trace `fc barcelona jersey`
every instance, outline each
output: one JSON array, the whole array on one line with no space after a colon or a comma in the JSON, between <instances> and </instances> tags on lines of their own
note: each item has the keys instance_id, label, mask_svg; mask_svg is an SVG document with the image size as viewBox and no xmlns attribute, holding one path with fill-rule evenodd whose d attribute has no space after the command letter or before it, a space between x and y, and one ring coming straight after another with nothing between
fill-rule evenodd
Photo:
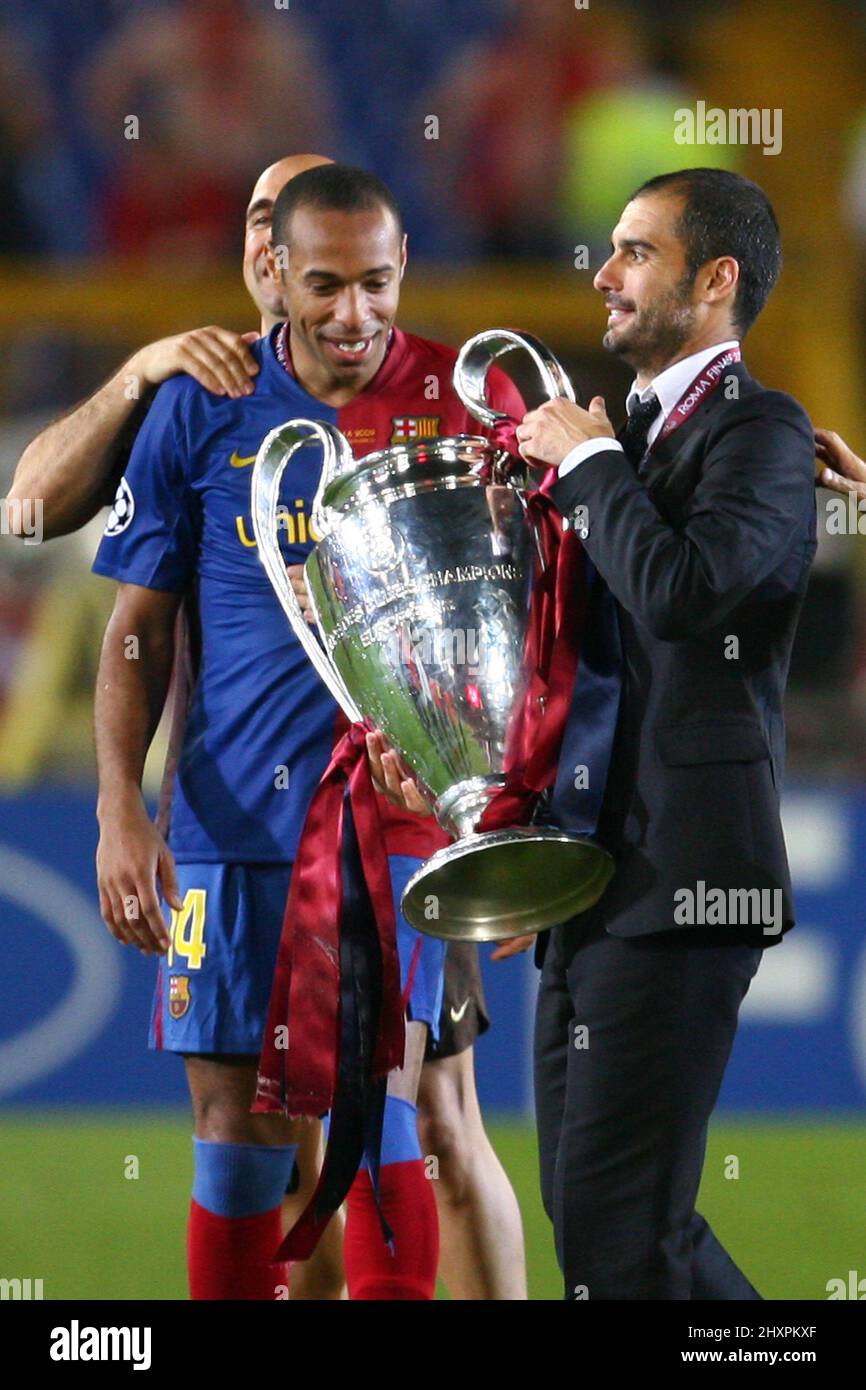
<instances>
[{"instance_id":1,"label":"fc barcelona jersey","mask_svg":"<svg viewBox=\"0 0 866 1390\"><path fill-rule=\"evenodd\" d=\"M136 440L93 566L97 573L155 590L194 594L200 664L186 724L174 788L169 842L178 862L291 862L310 800L331 755L339 718L338 709L298 643L258 558L251 517L250 492L252 464L267 432L296 416L336 424L347 437L357 458L402 440L480 431L451 387L455 350L394 329L384 361L373 381L346 406L334 409L311 397L276 355L277 328L250 348L260 364L253 395L235 400L215 396L185 374L160 386ZM321 465L320 449L311 445L297 451L282 478L280 537L286 564L303 564L315 541L310 516ZM389 812L388 847L391 853L429 853L441 841L434 822ZM496 407L520 418L524 405L508 378L495 367L490 374L490 399Z\"/></svg>"}]
</instances>

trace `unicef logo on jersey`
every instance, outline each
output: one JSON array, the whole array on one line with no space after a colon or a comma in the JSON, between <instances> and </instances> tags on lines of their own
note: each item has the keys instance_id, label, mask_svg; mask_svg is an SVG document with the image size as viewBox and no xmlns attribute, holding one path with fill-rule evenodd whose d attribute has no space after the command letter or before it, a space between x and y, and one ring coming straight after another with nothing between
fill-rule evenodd
<instances>
[{"instance_id":1,"label":"unicef logo on jersey","mask_svg":"<svg viewBox=\"0 0 866 1390\"><path fill-rule=\"evenodd\" d=\"M126 479L122 478L117 489L113 505L105 526L104 533L105 537L114 537L126 530L133 520L135 509L134 497Z\"/></svg>"}]
</instances>

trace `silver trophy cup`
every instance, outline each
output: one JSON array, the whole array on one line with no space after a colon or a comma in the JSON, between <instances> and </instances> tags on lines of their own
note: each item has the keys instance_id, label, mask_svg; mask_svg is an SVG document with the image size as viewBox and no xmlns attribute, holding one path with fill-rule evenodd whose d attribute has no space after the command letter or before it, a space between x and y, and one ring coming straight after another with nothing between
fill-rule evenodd
<instances>
[{"instance_id":1,"label":"silver trophy cup","mask_svg":"<svg viewBox=\"0 0 866 1390\"><path fill-rule=\"evenodd\" d=\"M252 514L259 555L297 637L345 715L381 730L415 776L442 826L456 841L427 859L406 887L401 907L414 928L440 938L483 942L544 930L588 908L599 899L614 869L608 853L591 841L553 828L526 825L480 833L476 828L491 797L507 783L503 770L510 723L523 702L528 678L523 652L537 542L526 512L523 475L505 476L505 455L484 437L467 435L411 441L356 459L345 436L333 425L297 418L270 432L259 450L252 476ZM303 618L278 545L279 481L296 450L311 443L323 449L323 467L311 519L320 539L304 568L321 642ZM494 359L514 347L524 347L539 370L547 396L575 397L562 367L542 344L528 335L493 329L466 342L455 365L454 387L472 414L489 428L503 417L486 403L486 372Z\"/></svg>"}]
</instances>

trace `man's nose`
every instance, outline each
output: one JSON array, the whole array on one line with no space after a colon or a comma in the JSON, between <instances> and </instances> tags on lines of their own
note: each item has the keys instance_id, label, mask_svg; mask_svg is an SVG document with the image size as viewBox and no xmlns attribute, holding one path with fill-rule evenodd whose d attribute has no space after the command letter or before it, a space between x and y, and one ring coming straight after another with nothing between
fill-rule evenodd
<instances>
[{"instance_id":1,"label":"man's nose","mask_svg":"<svg viewBox=\"0 0 866 1390\"><path fill-rule=\"evenodd\" d=\"M337 320L348 329L360 329L364 326L366 315L366 294L361 286L344 286L340 293L335 306Z\"/></svg>"},{"instance_id":2,"label":"man's nose","mask_svg":"<svg viewBox=\"0 0 866 1390\"><path fill-rule=\"evenodd\" d=\"M614 257L610 256L596 274L593 280L593 287L600 292L620 289L621 285L613 272Z\"/></svg>"}]
</instances>

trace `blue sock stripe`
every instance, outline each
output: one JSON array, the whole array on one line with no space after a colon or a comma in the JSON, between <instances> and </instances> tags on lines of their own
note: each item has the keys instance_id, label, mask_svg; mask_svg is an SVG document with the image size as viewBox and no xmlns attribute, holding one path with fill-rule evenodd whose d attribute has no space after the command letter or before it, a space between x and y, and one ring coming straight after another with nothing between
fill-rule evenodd
<instances>
[{"instance_id":1,"label":"blue sock stripe","mask_svg":"<svg viewBox=\"0 0 866 1390\"><path fill-rule=\"evenodd\" d=\"M420 1159L422 1155L417 1130L417 1107L407 1100L389 1095L385 1098L385 1104L381 1156L381 1166Z\"/></svg>"},{"instance_id":2,"label":"blue sock stripe","mask_svg":"<svg viewBox=\"0 0 866 1390\"><path fill-rule=\"evenodd\" d=\"M225 1143L194 1138L194 1179L192 1197L199 1205L214 1214L225 1217L238 1218L256 1215L272 1210L280 1205L291 1176L298 1145L273 1146Z\"/></svg>"}]
</instances>

